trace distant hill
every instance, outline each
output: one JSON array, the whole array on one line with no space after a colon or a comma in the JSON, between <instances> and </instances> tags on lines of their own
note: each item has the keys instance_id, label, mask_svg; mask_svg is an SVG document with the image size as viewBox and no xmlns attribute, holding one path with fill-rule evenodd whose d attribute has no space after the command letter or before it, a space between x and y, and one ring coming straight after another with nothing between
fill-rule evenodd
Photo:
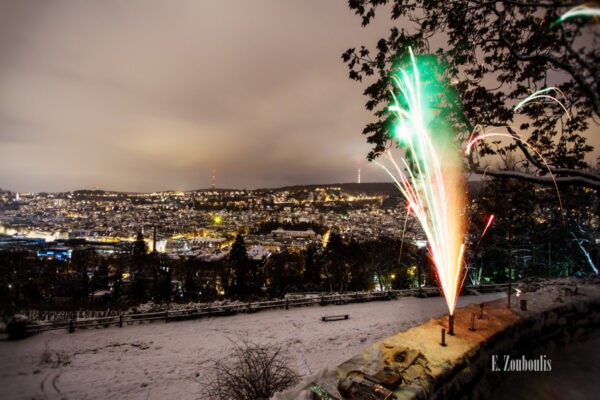
<instances>
[{"instance_id":1,"label":"distant hill","mask_svg":"<svg viewBox=\"0 0 600 400\"><path fill-rule=\"evenodd\" d=\"M206 188L204 189L200 189L192 190L192 192L198 192L196 193L207 192L224 192L239 191L243 191L248 189L244 189L236 188L238 189L232 188Z\"/></svg>"},{"instance_id":2,"label":"distant hill","mask_svg":"<svg viewBox=\"0 0 600 400\"><path fill-rule=\"evenodd\" d=\"M267 192L288 191L292 192L306 190L313 190L323 188L339 187L342 190L350 194L356 194L363 193L369 195L379 194L386 195L401 195L397 187L392 182L368 182L364 183L343 183L321 184L298 185L286 186L275 188L261 188L252 190L236 188L211 188L197 189L183 192L194 192L198 193L207 192L225 192L240 191ZM63 196L72 195L82 197L91 197L102 196L109 194L121 196L125 196L129 194L144 194L139 192L125 192L97 189L95 190L83 189L81 190L75 190L71 192L58 192L56 193ZM468 183L469 190L472 196L477 195L481 188L481 180L469 180ZM174 190L166 190L163 192L178 192ZM2 190L5 192L10 193L8 190ZM44 191L39 194L46 194Z\"/></svg>"},{"instance_id":3,"label":"distant hill","mask_svg":"<svg viewBox=\"0 0 600 400\"><path fill-rule=\"evenodd\" d=\"M341 183L325 184L303 185L286 186L277 188L271 188L255 189L259 192L264 191L289 191L312 190L331 187L338 187L344 191L353 194L363 193L366 194L385 194L389 195L400 194L394 184L387 182L371 182L369 183Z\"/></svg>"},{"instance_id":4,"label":"distant hill","mask_svg":"<svg viewBox=\"0 0 600 400\"><path fill-rule=\"evenodd\" d=\"M74 195L81 195L85 196L94 195L103 195L107 193L111 193L104 190L99 189L91 190L86 189L83 189L79 190L75 190L71 193Z\"/></svg>"},{"instance_id":5,"label":"distant hill","mask_svg":"<svg viewBox=\"0 0 600 400\"><path fill-rule=\"evenodd\" d=\"M353 194L361 193L368 194L401 195L399 190L396 185L390 182L370 182L368 183L338 183L330 184L308 185L302 185L286 186L278 188L260 189L256 189L256 191L287 191L314 190L319 188L338 187L344 191ZM481 187L481 181L468 181L467 183L469 190L472 195L476 195L479 191Z\"/></svg>"}]
</instances>

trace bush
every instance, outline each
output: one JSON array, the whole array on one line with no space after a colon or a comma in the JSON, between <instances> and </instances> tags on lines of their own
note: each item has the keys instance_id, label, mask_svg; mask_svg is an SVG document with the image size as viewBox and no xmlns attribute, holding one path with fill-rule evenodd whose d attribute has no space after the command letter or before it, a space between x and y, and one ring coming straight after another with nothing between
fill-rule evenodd
<instances>
[{"instance_id":1,"label":"bush","mask_svg":"<svg viewBox=\"0 0 600 400\"><path fill-rule=\"evenodd\" d=\"M244 340L241 344L234 343L234 351L228 359L214 362L214 379L204 387L202 394L204 398L218 400L268 400L277 392L293 386L299 382L299 375L288 366L289 358L284 355L281 348L251 343Z\"/></svg>"}]
</instances>

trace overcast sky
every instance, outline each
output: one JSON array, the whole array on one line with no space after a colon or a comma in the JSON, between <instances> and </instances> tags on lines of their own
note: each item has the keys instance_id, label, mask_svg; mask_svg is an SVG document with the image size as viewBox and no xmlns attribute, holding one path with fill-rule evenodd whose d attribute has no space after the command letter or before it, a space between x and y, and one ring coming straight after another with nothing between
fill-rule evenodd
<instances>
[{"instance_id":1,"label":"overcast sky","mask_svg":"<svg viewBox=\"0 0 600 400\"><path fill-rule=\"evenodd\" d=\"M340 56L349 47L364 43L371 45L386 29L361 29L360 19L347 8L345 1L284 1L4 1L0 7L0 182L2 188L21 191L53 191L98 187L106 189L141 191L210 187L212 169L216 170L217 187L273 187L281 185L356 181L358 162L362 163L363 180L385 180L379 169L365 166L364 158L370 147L360 132L371 117L364 109L363 87L349 80Z\"/></svg>"},{"instance_id":2,"label":"overcast sky","mask_svg":"<svg viewBox=\"0 0 600 400\"><path fill-rule=\"evenodd\" d=\"M360 18L348 9L345 0L128 1L0 1L0 188L21 191L57 191L96 187L121 191L187 190L210 187L212 169L216 170L216 187L256 188L297 184L355 182L360 162L363 181L387 181L381 170L363 160L370 148L360 131L373 118L364 108L363 86L350 80L340 56L347 48L363 44L373 47L377 39L387 33L388 19L382 18L367 29L361 28Z\"/></svg>"}]
</instances>

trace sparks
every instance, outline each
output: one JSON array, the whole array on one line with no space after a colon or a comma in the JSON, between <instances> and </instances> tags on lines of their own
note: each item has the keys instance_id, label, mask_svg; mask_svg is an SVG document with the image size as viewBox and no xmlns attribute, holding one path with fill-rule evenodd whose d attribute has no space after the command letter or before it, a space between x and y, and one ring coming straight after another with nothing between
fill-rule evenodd
<instances>
[{"instance_id":1,"label":"sparks","mask_svg":"<svg viewBox=\"0 0 600 400\"><path fill-rule=\"evenodd\" d=\"M523 144L529 147L542 161L546 167L551 177L554 184L556 190L561 212L561 214L563 221L563 225L566 225L565 214L559 189L555 178L550 167L545 159L537 149L526 141L523 140L516 136L506 133L485 132L475 137L471 137L469 142L465 151L465 155L469 154L472 148L477 142L485 139L489 137L508 137L518 141ZM484 130L480 127L481 131Z\"/></svg>"},{"instance_id":2,"label":"sparks","mask_svg":"<svg viewBox=\"0 0 600 400\"><path fill-rule=\"evenodd\" d=\"M486 233L488 229L491 225L495 217L493 214L489 217L489 218L488 222L480 238L480 241L483 238Z\"/></svg>"},{"instance_id":3,"label":"sparks","mask_svg":"<svg viewBox=\"0 0 600 400\"><path fill-rule=\"evenodd\" d=\"M491 225L495 217L496 216L492 215L489 218L485 228L476 245L471 256L471 258L467 263L467 265L470 265L478 249L480 244L488 229Z\"/></svg>"},{"instance_id":4,"label":"sparks","mask_svg":"<svg viewBox=\"0 0 600 400\"><path fill-rule=\"evenodd\" d=\"M403 230L402 232L401 243L398 260L398 265L402 264L401 263L402 256L403 246L407 224L408 218L410 215L411 211L414 206L412 202L408 204L406 216L405 217Z\"/></svg>"},{"instance_id":5,"label":"sparks","mask_svg":"<svg viewBox=\"0 0 600 400\"><path fill-rule=\"evenodd\" d=\"M558 20L557 20L551 25L553 26L562 22L568 19L578 17L593 17L597 20L600 16L600 7L595 3L590 3L594 6L589 6L585 4L575 7L569 10L560 16Z\"/></svg>"},{"instance_id":6,"label":"sparks","mask_svg":"<svg viewBox=\"0 0 600 400\"><path fill-rule=\"evenodd\" d=\"M481 242L487 231L491 225L495 217L494 215L491 215L489 218L485 228L476 245L471 257L471 260L467 263L470 265L472 260L474 257L479 247Z\"/></svg>"},{"instance_id":7,"label":"sparks","mask_svg":"<svg viewBox=\"0 0 600 400\"><path fill-rule=\"evenodd\" d=\"M488 220L488 222L483 231L477 242L477 246L475 246L475 250L473 250L473 257L474 257L480 244L481 244L481 240L485 235L485 234L494 220L494 215L492 214Z\"/></svg>"},{"instance_id":8,"label":"sparks","mask_svg":"<svg viewBox=\"0 0 600 400\"><path fill-rule=\"evenodd\" d=\"M459 152L443 151L447 143L436 143L427 128L428 123L427 116L429 110L424 106L419 73L412 50L409 49L412 66L412 73L402 69L393 79L406 106L401 106L393 92L393 104L387 109L397 115L398 121L394 127L395 139L406 147L411 156L410 163L404 157L401 161L402 167L397 163L389 150L385 152L394 172L383 165L378 163L390 176L409 203L409 211L413 212L423 229L428 240L431 258L450 313L453 314L462 284L465 271L463 267L464 247L464 222L459 213L464 207L464 190L460 183L460 165ZM442 160L444 173L442 175Z\"/></svg>"},{"instance_id":9,"label":"sparks","mask_svg":"<svg viewBox=\"0 0 600 400\"><path fill-rule=\"evenodd\" d=\"M547 93L553 91L558 94L562 95L563 98L567 98L564 94L559 88L555 87L550 87L535 92L533 93L514 107L513 111L517 112L516 111L523 106L528 103L534 100L545 98L552 100L559 104L565 112L569 119L572 119L569 112L562 102L555 97L544 93Z\"/></svg>"}]
</instances>

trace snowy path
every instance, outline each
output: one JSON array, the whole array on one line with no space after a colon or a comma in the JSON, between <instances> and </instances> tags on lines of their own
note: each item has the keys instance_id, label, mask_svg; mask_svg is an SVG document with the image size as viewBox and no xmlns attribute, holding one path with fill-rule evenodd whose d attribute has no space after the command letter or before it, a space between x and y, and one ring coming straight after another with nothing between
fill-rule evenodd
<instances>
[{"instance_id":1,"label":"snowy path","mask_svg":"<svg viewBox=\"0 0 600 400\"><path fill-rule=\"evenodd\" d=\"M117 328L82 330L70 335L64 331L51 331L17 342L0 341L0 387L3 399L104 399L108 398L131 399L198 399L203 379L207 373L203 368L209 365L208 360L220 358L229 353L231 345L228 338L246 337L255 342L279 344L287 349L296 369L302 375L312 374L327 367L332 368L351 357L362 352L369 344L446 313L447 309L442 297L420 299L408 297L396 300L321 307L317 306L204 319L166 324L162 322ZM502 292L482 295L461 297L458 307L505 298ZM333 322L321 322L321 315L349 314L351 319Z\"/></svg>"}]
</instances>

